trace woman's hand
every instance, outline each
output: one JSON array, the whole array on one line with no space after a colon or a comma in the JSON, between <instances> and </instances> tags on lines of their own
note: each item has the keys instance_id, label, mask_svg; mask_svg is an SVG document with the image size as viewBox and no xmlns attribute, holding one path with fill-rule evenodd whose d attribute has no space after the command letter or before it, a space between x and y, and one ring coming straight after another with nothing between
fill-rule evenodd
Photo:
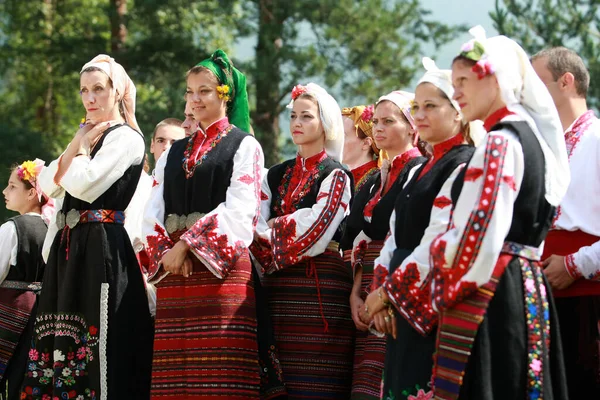
<instances>
[{"instance_id":1,"label":"woman's hand","mask_svg":"<svg viewBox=\"0 0 600 400\"><path fill-rule=\"evenodd\" d=\"M364 302L360 296L360 294L354 291L352 291L350 298L351 315L357 329L364 331L368 331L368 325L363 322L360 317L360 314L363 310L364 306Z\"/></svg>"},{"instance_id":2,"label":"woman's hand","mask_svg":"<svg viewBox=\"0 0 600 400\"><path fill-rule=\"evenodd\" d=\"M361 320L365 323L370 323L374 316L387 306L388 298L384 291L380 288L370 293L365 300L365 304L364 311L361 315ZM379 291L381 291L382 299L379 298Z\"/></svg>"},{"instance_id":3,"label":"woman's hand","mask_svg":"<svg viewBox=\"0 0 600 400\"><path fill-rule=\"evenodd\" d=\"M392 335L393 338L396 339L396 325L395 314L392 308L385 308L374 315L373 319L376 330L383 333Z\"/></svg>"},{"instance_id":4,"label":"woman's hand","mask_svg":"<svg viewBox=\"0 0 600 400\"><path fill-rule=\"evenodd\" d=\"M77 135L80 135L80 130L82 134L80 141L78 154L85 154L89 155L92 147L106 130L112 126L118 123L118 121L108 121L96 125L84 132L84 129L88 126L92 125L87 125L82 128L78 131Z\"/></svg>"},{"instance_id":5,"label":"woman's hand","mask_svg":"<svg viewBox=\"0 0 600 400\"><path fill-rule=\"evenodd\" d=\"M161 260L164 269L169 272L176 275L183 275L187 277L191 273L191 269L190 265L191 261L188 256L189 247L186 242L180 240L168 251L164 254ZM186 258L188 261L186 264Z\"/></svg>"}]
</instances>

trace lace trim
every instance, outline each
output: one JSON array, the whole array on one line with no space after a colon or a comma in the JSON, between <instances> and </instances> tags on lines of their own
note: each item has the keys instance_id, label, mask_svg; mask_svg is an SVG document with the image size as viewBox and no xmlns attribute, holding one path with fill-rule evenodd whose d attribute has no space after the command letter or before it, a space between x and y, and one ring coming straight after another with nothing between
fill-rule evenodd
<instances>
[{"instance_id":1,"label":"lace trim","mask_svg":"<svg viewBox=\"0 0 600 400\"><path fill-rule=\"evenodd\" d=\"M100 375L100 387L101 385L100 396L100 400L107 400L107 358L106 360L107 346L108 320L108 307L109 287L109 283L101 283L100 310L100 328L99 351Z\"/></svg>"}]
</instances>

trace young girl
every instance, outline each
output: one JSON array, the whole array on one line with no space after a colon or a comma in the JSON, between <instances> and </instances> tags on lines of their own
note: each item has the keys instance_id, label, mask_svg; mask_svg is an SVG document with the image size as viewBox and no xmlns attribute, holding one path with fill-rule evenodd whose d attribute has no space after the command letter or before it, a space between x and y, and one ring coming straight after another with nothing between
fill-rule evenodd
<instances>
[{"instance_id":1,"label":"young girl","mask_svg":"<svg viewBox=\"0 0 600 400\"><path fill-rule=\"evenodd\" d=\"M298 85L293 89L290 128L294 142L298 147L297 157L271 168L263 184L261 216L252 252L265 271L264 283L267 289L276 341L280 351L280 359L290 399L348 399L351 385L354 329L349 310L349 297L352 284L351 270L345 267L336 242L341 239L341 222L348 213L352 190L350 174L340 163L344 142L341 112L336 101L320 86L310 83L306 86Z\"/></svg>"},{"instance_id":2,"label":"young girl","mask_svg":"<svg viewBox=\"0 0 600 400\"><path fill-rule=\"evenodd\" d=\"M44 166L44 161L37 159L33 161L27 161L13 168L7 186L3 191L7 209L17 212L21 215L11 219L0 227L0 400L19 399L21 384L26 371L27 355L32 334L34 315L43 276L45 264L42 258L41 250L47 230L47 224L53 210L52 201L42 193L38 180L39 175Z\"/></svg>"},{"instance_id":3,"label":"young girl","mask_svg":"<svg viewBox=\"0 0 600 400\"><path fill-rule=\"evenodd\" d=\"M359 311L364 307L364 299L369 292L373 277L374 260L378 256L389 229L389 221L396 198L413 167L426 161L416 146L418 136L414 119L410 113L413 94L407 92L395 91L378 99L374 110L372 134L378 147L387 154L387 159L382 162L381 173L378 171L354 196L352 207L340 245L344 253L344 259L351 264L354 277L354 283L350 302L353 319L358 330L355 345L352 393L352 399L379 399L380 389L379 379L382 374L385 356L385 339L368 332L368 327L359 319Z\"/></svg>"}]
</instances>

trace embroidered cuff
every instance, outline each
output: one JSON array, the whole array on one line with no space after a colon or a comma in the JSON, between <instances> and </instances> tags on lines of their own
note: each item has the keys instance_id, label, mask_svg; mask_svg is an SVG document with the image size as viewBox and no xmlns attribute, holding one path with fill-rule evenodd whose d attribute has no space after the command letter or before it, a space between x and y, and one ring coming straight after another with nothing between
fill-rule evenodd
<instances>
[{"instance_id":1,"label":"embroidered cuff","mask_svg":"<svg viewBox=\"0 0 600 400\"><path fill-rule=\"evenodd\" d=\"M583 275L577 265L575 264L574 259L574 254L570 254L564 257L565 268L567 272L571 277L573 279L578 280L576 279L580 279L584 276Z\"/></svg>"},{"instance_id":2,"label":"embroidered cuff","mask_svg":"<svg viewBox=\"0 0 600 400\"><path fill-rule=\"evenodd\" d=\"M163 228L156 224L155 229L156 234L152 235L146 237L147 241L146 251L149 259L148 276L149 281L156 281L160 271L164 271L160 263L164 254L172 248L174 244ZM164 278L163 275L160 279Z\"/></svg>"},{"instance_id":3,"label":"embroidered cuff","mask_svg":"<svg viewBox=\"0 0 600 400\"><path fill-rule=\"evenodd\" d=\"M256 260L261 266L263 273L266 273L267 269L270 267L273 262L272 249L270 244L268 240L255 236L255 240L251 244L249 248L250 251Z\"/></svg>"},{"instance_id":4,"label":"embroidered cuff","mask_svg":"<svg viewBox=\"0 0 600 400\"><path fill-rule=\"evenodd\" d=\"M370 291L374 291L379 287L383 285L388 275L388 271L386 267L381 264L377 264L374 268L374 273L373 280L371 284L371 288Z\"/></svg>"},{"instance_id":5,"label":"embroidered cuff","mask_svg":"<svg viewBox=\"0 0 600 400\"><path fill-rule=\"evenodd\" d=\"M182 235L180 240L185 241L189 246L192 253L219 279L224 279L234 267L237 261L247 249L242 241L238 241L232 246L227 243L226 239L226 235L217 235L212 232L216 237L212 239L210 233L207 238L193 236L189 231Z\"/></svg>"}]
</instances>

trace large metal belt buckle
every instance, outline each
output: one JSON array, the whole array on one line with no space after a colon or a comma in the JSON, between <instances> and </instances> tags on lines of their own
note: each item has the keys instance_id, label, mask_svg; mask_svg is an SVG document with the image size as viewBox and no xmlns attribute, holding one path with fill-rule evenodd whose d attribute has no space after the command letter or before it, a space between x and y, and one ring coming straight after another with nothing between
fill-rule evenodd
<instances>
[{"instance_id":1,"label":"large metal belt buckle","mask_svg":"<svg viewBox=\"0 0 600 400\"><path fill-rule=\"evenodd\" d=\"M58 229L60 230L64 228L66 224L66 218L65 214L61 209L56 215L56 224Z\"/></svg>"},{"instance_id":2,"label":"large metal belt buckle","mask_svg":"<svg viewBox=\"0 0 600 400\"><path fill-rule=\"evenodd\" d=\"M207 214L197 212L193 212L195 213L192 213L187 216L185 226L186 224L186 229L190 229L196 222L204 216Z\"/></svg>"},{"instance_id":3,"label":"large metal belt buckle","mask_svg":"<svg viewBox=\"0 0 600 400\"><path fill-rule=\"evenodd\" d=\"M66 218L66 225L71 229L72 229L79 223L80 219L80 212L74 209L72 209L67 213Z\"/></svg>"},{"instance_id":4,"label":"large metal belt buckle","mask_svg":"<svg viewBox=\"0 0 600 400\"><path fill-rule=\"evenodd\" d=\"M167 233L171 234L175 232L179 229L179 219L180 219L179 215L175 214L169 214L166 219L165 224L165 228L166 226Z\"/></svg>"}]
</instances>

